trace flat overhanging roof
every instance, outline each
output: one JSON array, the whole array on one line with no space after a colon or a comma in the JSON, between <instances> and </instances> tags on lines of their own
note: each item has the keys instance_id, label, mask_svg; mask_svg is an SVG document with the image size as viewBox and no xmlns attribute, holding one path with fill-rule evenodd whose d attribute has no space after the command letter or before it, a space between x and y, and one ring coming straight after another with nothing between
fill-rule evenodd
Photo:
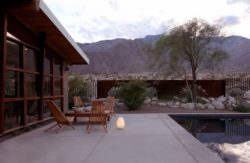
<instances>
[{"instance_id":1,"label":"flat overhanging roof","mask_svg":"<svg viewBox=\"0 0 250 163\"><path fill-rule=\"evenodd\" d=\"M8 8L8 12L14 16L28 28L37 35L41 32L46 33L46 43L54 50L58 53L70 64L89 64L89 60L85 53L81 49L73 39L64 28L54 15L43 1L44 0L23 0L24 4L20 4L20 0L18 5L14 5L14 0L9 0L12 2Z\"/></svg>"}]
</instances>

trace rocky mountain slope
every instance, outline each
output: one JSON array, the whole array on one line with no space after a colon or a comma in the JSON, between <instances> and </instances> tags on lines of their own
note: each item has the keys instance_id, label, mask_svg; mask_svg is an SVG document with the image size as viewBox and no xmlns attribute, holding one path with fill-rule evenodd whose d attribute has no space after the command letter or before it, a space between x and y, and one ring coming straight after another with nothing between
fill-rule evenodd
<instances>
[{"instance_id":1,"label":"rocky mountain slope","mask_svg":"<svg viewBox=\"0 0 250 163\"><path fill-rule=\"evenodd\" d=\"M145 49L147 45L155 43L160 36L158 35L151 36L147 36L144 38L132 40L122 39L118 39L101 41L94 43L89 43L83 44L79 43L79 45L87 55L90 60L90 65L78 65L70 67L70 71L79 73L83 74L88 73L132 73L151 72L155 72L162 71L159 69L154 69L150 68L148 62L150 58L148 53ZM238 36L232 36L224 38L220 46L229 53L230 57L224 61L223 66L223 71L230 72L250 72L250 40L246 38Z\"/></svg>"}]
</instances>

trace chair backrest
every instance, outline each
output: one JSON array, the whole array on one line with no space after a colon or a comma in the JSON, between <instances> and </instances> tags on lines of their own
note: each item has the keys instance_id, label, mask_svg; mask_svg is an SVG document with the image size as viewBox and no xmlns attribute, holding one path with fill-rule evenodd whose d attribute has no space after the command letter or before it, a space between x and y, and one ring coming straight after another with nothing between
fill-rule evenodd
<instances>
[{"instance_id":1,"label":"chair backrest","mask_svg":"<svg viewBox=\"0 0 250 163\"><path fill-rule=\"evenodd\" d=\"M58 123L67 123L68 121L64 114L63 113L60 109L56 104L54 101L50 100L49 101L48 99L47 104L53 116Z\"/></svg>"},{"instance_id":2,"label":"chair backrest","mask_svg":"<svg viewBox=\"0 0 250 163\"><path fill-rule=\"evenodd\" d=\"M107 97L106 110L109 110L112 114L114 111L115 97L111 96L109 96Z\"/></svg>"},{"instance_id":3,"label":"chair backrest","mask_svg":"<svg viewBox=\"0 0 250 163\"><path fill-rule=\"evenodd\" d=\"M74 96L74 107L83 107L84 105L84 104L80 96Z\"/></svg>"},{"instance_id":4,"label":"chair backrest","mask_svg":"<svg viewBox=\"0 0 250 163\"><path fill-rule=\"evenodd\" d=\"M92 109L90 114L89 119L90 122L94 122L98 123L99 122L101 123L107 121L107 115L105 113L105 107L103 102L101 101L93 101L92 104Z\"/></svg>"}]
</instances>

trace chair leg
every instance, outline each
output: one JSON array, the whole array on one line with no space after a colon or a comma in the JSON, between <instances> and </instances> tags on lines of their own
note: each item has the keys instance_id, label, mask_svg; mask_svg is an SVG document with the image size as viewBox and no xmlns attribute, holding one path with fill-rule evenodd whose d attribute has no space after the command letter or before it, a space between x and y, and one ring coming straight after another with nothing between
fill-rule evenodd
<instances>
[{"instance_id":1,"label":"chair leg","mask_svg":"<svg viewBox=\"0 0 250 163\"><path fill-rule=\"evenodd\" d=\"M47 129L43 131L46 132L56 126L60 124L57 123Z\"/></svg>"}]
</instances>

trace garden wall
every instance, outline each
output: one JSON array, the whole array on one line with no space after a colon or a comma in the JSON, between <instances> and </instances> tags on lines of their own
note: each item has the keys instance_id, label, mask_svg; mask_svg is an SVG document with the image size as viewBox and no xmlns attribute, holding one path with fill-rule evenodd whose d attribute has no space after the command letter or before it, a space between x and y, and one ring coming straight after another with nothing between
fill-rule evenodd
<instances>
[{"instance_id":1,"label":"garden wall","mask_svg":"<svg viewBox=\"0 0 250 163\"><path fill-rule=\"evenodd\" d=\"M181 80L147 80L148 84L156 88L158 92L158 96L166 96L179 95L181 88L185 87L185 81ZM225 95L225 80L198 80L197 83L204 89L205 89L209 97L217 97L223 95ZM107 97L108 93L108 92L113 86L117 86L122 82L127 82L130 80L100 80L98 81L97 82L97 94L98 98L102 98Z\"/></svg>"}]
</instances>

